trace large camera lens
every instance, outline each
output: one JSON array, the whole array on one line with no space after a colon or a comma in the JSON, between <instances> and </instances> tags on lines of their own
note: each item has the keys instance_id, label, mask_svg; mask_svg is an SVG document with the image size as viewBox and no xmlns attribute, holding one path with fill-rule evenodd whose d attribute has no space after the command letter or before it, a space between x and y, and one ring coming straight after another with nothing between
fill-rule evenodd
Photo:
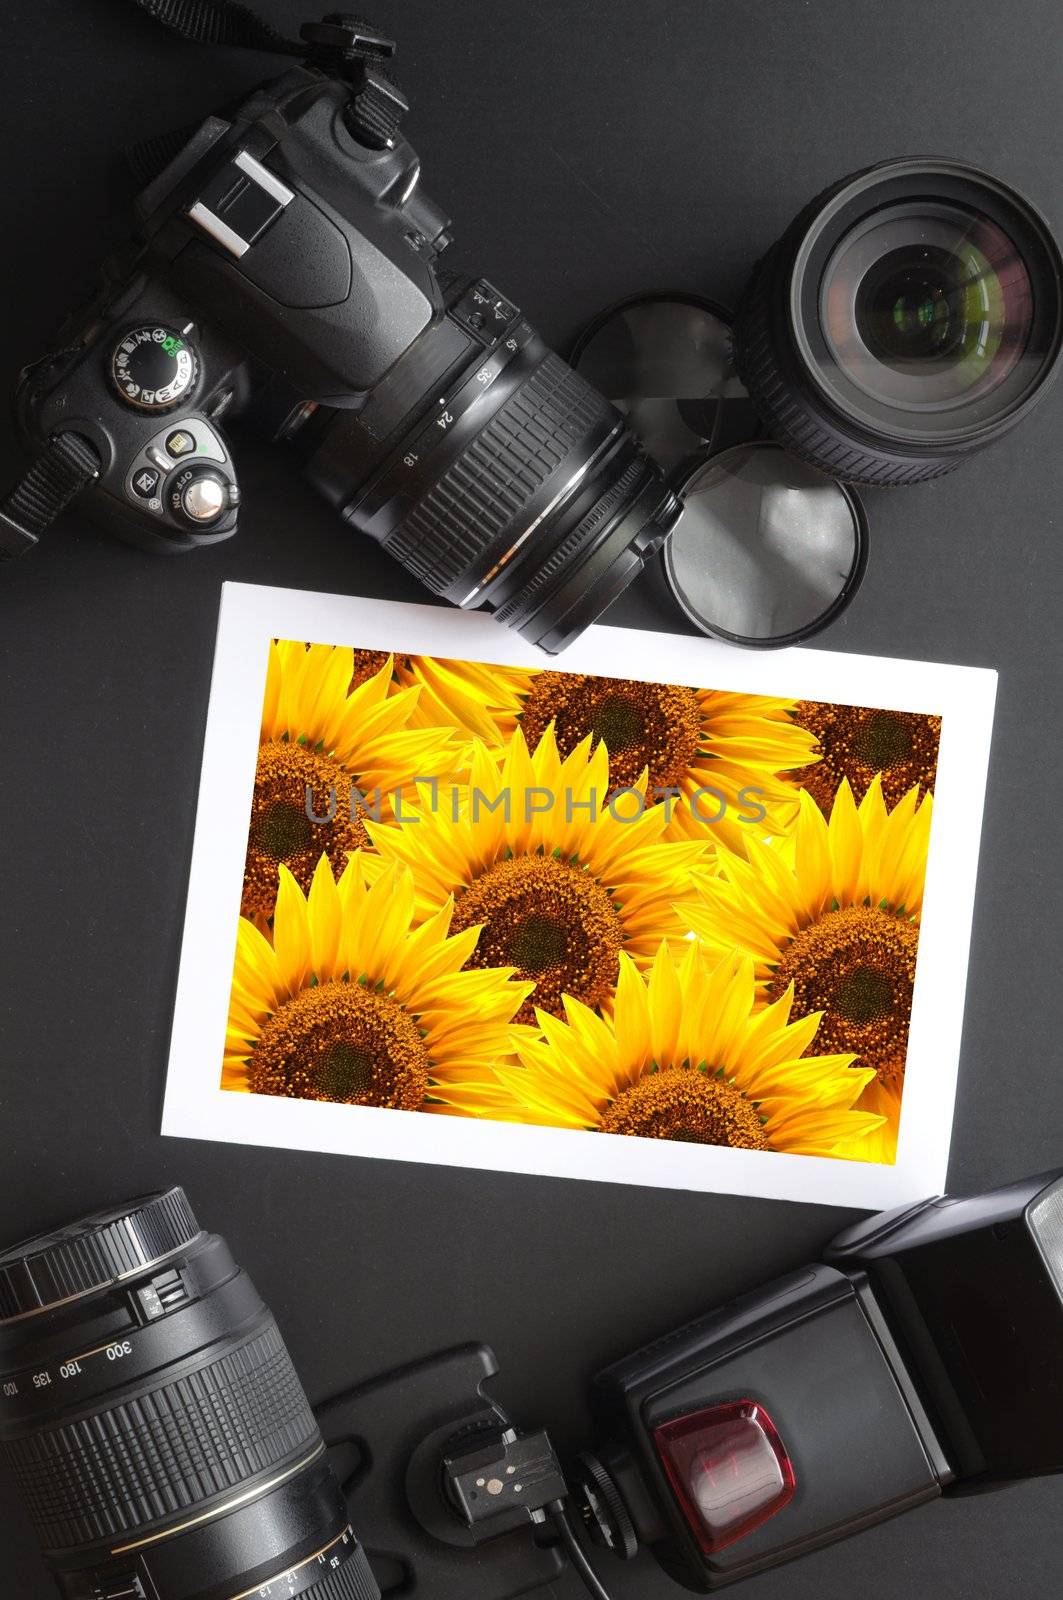
<instances>
[{"instance_id":1,"label":"large camera lens","mask_svg":"<svg viewBox=\"0 0 1063 1600\"><path fill-rule=\"evenodd\" d=\"M498 620L550 653L560 652L618 596L660 548L679 514L678 501L612 404L548 347L514 307L483 280L450 286L446 316L419 338L358 412L295 405L277 432L299 443L310 479L352 527L372 537L432 592L462 607L489 606Z\"/></svg>"},{"instance_id":2,"label":"large camera lens","mask_svg":"<svg viewBox=\"0 0 1063 1600\"><path fill-rule=\"evenodd\" d=\"M1042 393L1058 359L1063 325L1063 261L1046 225L1028 203L996 179L958 163L922 159L887 163L843 180L812 202L757 267L740 309L736 326L737 364L770 431L786 446L838 478L869 483L901 484L938 476L1013 427Z\"/></svg>"},{"instance_id":3,"label":"large camera lens","mask_svg":"<svg viewBox=\"0 0 1063 1600\"><path fill-rule=\"evenodd\" d=\"M182 1190L174 1188L98 1214L0 1253L0 1444L61 1592L73 1600L232 1600L251 1595L267 1600L378 1600L379 1591L353 1531L318 1428L273 1318L221 1238L201 1232Z\"/></svg>"}]
</instances>

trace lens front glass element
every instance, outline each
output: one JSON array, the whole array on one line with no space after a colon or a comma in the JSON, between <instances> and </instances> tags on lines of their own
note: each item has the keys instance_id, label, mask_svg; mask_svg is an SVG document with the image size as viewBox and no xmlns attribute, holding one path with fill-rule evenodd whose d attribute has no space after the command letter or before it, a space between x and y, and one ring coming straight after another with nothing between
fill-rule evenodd
<instances>
[{"instance_id":1,"label":"lens front glass element","mask_svg":"<svg viewBox=\"0 0 1063 1600\"><path fill-rule=\"evenodd\" d=\"M931 200L899 204L866 218L843 237L827 264L820 288L820 319L826 343L840 375L872 400L906 412L946 412L986 398L1009 378L1025 358L1038 362L1041 353L1031 348L1035 301L1029 272L1015 244L995 221L959 206Z\"/></svg>"}]
</instances>

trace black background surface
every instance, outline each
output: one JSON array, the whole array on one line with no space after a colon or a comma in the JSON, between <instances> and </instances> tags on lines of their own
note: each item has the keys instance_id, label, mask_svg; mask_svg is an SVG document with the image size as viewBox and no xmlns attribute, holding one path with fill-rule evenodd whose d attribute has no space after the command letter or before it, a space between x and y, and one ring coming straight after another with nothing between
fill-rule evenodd
<instances>
[{"instance_id":1,"label":"black background surface","mask_svg":"<svg viewBox=\"0 0 1063 1600\"><path fill-rule=\"evenodd\" d=\"M111 542L74 512L30 560L0 570L0 1143L0 1234L9 1240L128 1192L181 1180L206 1223L224 1231L277 1313L312 1398L457 1340L487 1339L502 1358L501 1397L529 1424L541 1418L565 1447L583 1438L585 1379L601 1362L815 1252L847 1217L835 1210L159 1139L160 1106L219 588L224 578L409 599L425 596L374 548L352 544L282 457L241 439L237 458L246 501L240 537L210 553L162 560ZM373 7L401 39L401 79L415 100L408 132L425 159L427 191L456 216L460 262L487 272L561 347L602 304L650 287L678 287L732 300L751 262L805 199L842 172L894 154L951 153L985 165L1024 190L1063 229L1063 175L1058 92L1063 23L1057 0L763 0L743 5L712 0L412 0ZM1016 436L940 484L868 497L874 547L864 589L821 646L999 667L1001 675L950 1183L957 1190L984 1186L1063 1161L1063 1087L1057 1043L1062 900L1060 602L1061 389ZM195 120L273 69L261 56L202 51L170 38L123 0L7 0L2 62L4 276L0 368L5 389L89 279L128 192L117 152L130 140ZM1049 1481L981 1500L935 1505L747 1585L747 1599L1046 1597L1062 1578L1059 1484ZM6 1480L0 1484L0 1573L6 1594L36 1600L53 1592ZM675 1600L679 1593L647 1559L607 1574L618 1599ZM612 622L682 631L680 621L634 591L611 612ZM263 1L258 8L293 32L314 6ZM2 466L14 465L10 430L3 431Z\"/></svg>"}]
</instances>

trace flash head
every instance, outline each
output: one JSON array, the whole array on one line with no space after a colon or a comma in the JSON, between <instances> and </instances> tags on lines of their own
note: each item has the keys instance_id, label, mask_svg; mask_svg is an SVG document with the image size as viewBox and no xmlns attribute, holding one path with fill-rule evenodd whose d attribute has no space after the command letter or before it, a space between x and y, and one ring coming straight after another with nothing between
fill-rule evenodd
<instances>
[{"instance_id":1,"label":"flash head","mask_svg":"<svg viewBox=\"0 0 1063 1600\"><path fill-rule=\"evenodd\" d=\"M707 1592L848 1535L939 1495L977 1492L1063 1468L1063 1173L1056 1171L971 1198L941 1198L873 1218L837 1236L820 1262L790 1274L654 1342L599 1374L594 1397L603 1445L581 1461L576 1476L587 1523L600 1542L622 1556L647 1543L670 1576L692 1592Z\"/></svg>"}]
</instances>

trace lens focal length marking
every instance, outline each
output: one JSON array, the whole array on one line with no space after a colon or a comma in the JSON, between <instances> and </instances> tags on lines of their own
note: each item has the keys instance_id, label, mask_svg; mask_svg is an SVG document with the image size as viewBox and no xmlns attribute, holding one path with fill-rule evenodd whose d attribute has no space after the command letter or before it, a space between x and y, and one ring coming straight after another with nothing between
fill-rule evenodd
<instances>
[{"instance_id":1,"label":"lens focal length marking","mask_svg":"<svg viewBox=\"0 0 1063 1600\"><path fill-rule=\"evenodd\" d=\"M318 1582L323 1573L337 1569L358 1550L358 1544L352 1528L349 1524L342 1532L319 1549L296 1564L281 1571L272 1578L230 1596L228 1600L284 1600L305 1590Z\"/></svg>"},{"instance_id":2,"label":"lens focal length marking","mask_svg":"<svg viewBox=\"0 0 1063 1600\"><path fill-rule=\"evenodd\" d=\"M452 396L440 397L434 410L412 440L403 446L401 455L385 465L375 481L361 498L346 508L345 517L356 520L359 528L372 534L374 521L393 501L405 499L411 506L435 476L434 468L441 444L457 425L464 422L483 394L489 391L499 377L533 338L535 333L529 323L521 321L496 348L485 352L471 376L466 377Z\"/></svg>"},{"instance_id":3,"label":"lens focal length marking","mask_svg":"<svg viewBox=\"0 0 1063 1600\"><path fill-rule=\"evenodd\" d=\"M68 1356L41 1366L22 1369L16 1372L0 1375L0 1402L58 1395L71 1383L77 1389L76 1380L87 1375L85 1365L90 1362L98 1363L102 1369L104 1363L119 1364L134 1353L132 1338L119 1335L106 1343L72 1356Z\"/></svg>"}]
</instances>

